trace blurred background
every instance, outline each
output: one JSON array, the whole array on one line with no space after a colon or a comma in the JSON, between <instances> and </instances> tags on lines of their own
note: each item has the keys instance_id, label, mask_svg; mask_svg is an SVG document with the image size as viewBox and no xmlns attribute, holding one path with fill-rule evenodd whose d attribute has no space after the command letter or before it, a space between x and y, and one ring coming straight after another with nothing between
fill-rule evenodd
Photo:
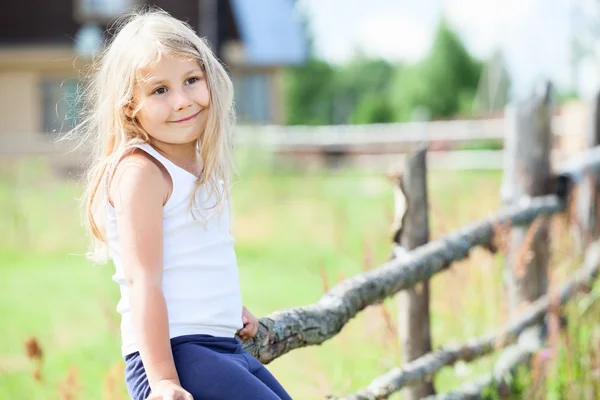
<instances>
[{"instance_id":1,"label":"blurred background","mask_svg":"<svg viewBox=\"0 0 600 400\"><path fill-rule=\"evenodd\" d=\"M394 214L393 184L386 173L420 143L427 143L431 238L435 239L500 207L506 104L525 99L548 80L553 84L553 163L582 150L591 115L590 102L598 93L600 65L600 0L430 0L423 2L399 0L160 0L6 0L2 6L0 30L0 272L0 308L3 339L0 343L0 399L125 399L119 332L117 285L111 281L113 265L95 266L86 260L87 241L77 200L81 192L81 173L87 154L54 141L78 122L78 95L84 72L107 39L112 21L135 6L156 5L188 23L208 39L234 80L238 126L235 132L238 175L234 189L233 225L245 304L258 318L276 310L310 304L336 282L384 263L389 258ZM401 362L395 303L392 299L367 309L349 323L339 335L319 346L295 350L268 365L296 400L353 392ZM434 347L486 333L507 321L502 284L502 256L475 249L470 259L432 279L431 323ZM599 355L598 309L578 315L583 328L564 339L581 353L557 354L544 373L533 376L524 371L514 385L525 398L593 398L584 396L568 397L566 389L576 383L592 388L600 366L583 362L583 355ZM435 377L436 389L444 392L489 370L496 358L492 357L444 369ZM564 226L557 224L555 233L560 237L553 272L562 277L577 261Z\"/></svg>"}]
</instances>

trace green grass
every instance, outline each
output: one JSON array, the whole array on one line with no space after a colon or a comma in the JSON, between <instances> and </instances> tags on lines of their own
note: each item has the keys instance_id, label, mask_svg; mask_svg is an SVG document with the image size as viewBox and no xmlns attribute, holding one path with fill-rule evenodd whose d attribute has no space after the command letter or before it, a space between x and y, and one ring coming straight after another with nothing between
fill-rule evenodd
<instances>
[{"instance_id":1,"label":"green grass","mask_svg":"<svg viewBox=\"0 0 600 400\"><path fill-rule=\"evenodd\" d=\"M119 294L117 285L111 280L113 265L93 266L84 257L87 243L75 200L81 191L76 182L54 178L43 162L30 161L0 168L0 282L0 311L3 318L3 339L0 343L0 399L115 399L125 396L119 347L118 316L115 309ZM240 178L234 187L233 221L244 303L258 318L278 309L305 305L316 301L325 290L339 281L385 262L390 252L390 226L393 216L392 184L383 176L369 175L353 170L304 172L262 156L241 154ZM396 301L390 298L382 305L369 307L346 325L340 334L319 346L295 350L272 362L268 367L296 399L322 398L329 393L342 395L366 386L373 378L401 363L396 334ZM485 333L503 323L502 259L476 249L469 260L458 263L432 280L432 329L435 347ZM429 177L432 238L437 237L464 224L485 216L500 205L499 194L500 172L436 172ZM468 369L445 368L438 375L435 383L439 391L445 391L488 370L494 360L493 356L469 365ZM24 342L34 336L42 346L41 382L33 378L35 363L26 357ZM76 389L70 398L60 388L65 382Z\"/></svg>"}]
</instances>

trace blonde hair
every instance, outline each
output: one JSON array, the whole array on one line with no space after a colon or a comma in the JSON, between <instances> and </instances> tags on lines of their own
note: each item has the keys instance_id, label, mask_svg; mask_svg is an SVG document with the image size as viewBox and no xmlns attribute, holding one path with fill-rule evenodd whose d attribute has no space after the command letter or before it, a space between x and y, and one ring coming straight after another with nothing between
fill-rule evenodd
<instances>
[{"instance_id":1,"label":"blonde hair","mask_svg":"<svg viewBox=\"0 0 600 400\"><path fill-rule=\"evenodd\" d=\"M86 172L86 186L82 200L89 229L92 235L92 248L87 257L98 262L107 261L106 231L107 175L124 151L134 142L149 142L149 136L135 119L135 112L139 111L139 104L131 118L126 115L126 108L132 105L136 84L142 79L141 70L157 62L165 55L197 60L205 74L210 94L207 123L198 140L198 148L204 167L196 183L196 191L202 186L208 188L207 196L216 195L216 203L209 208L220 212L229 196L229 188L233 166L230 139L235 119L233 104L233 88L231 80L223 66L211 51L206 41L198 36L189 25L171 16L163 10L154 7L133 11L116 22L120 29L92 67L92 74L83 93L84 107L81 121L69 135L77 138L81 146L91 147L91 163Z\"/></svg>"}]
</instances>

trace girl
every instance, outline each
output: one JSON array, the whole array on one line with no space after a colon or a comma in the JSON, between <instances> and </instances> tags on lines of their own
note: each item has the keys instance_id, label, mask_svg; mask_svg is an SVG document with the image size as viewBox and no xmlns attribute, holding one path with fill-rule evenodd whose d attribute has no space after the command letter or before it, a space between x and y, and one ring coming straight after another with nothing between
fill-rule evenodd
<instances>
[{"instance_id":1,"label":"girl","mask_svg":"<svg viewBox=\"0 0 600 400\"><path fill-rule=\"evenodd\" d=\"M84 134L84 142L92 141L95 150L88 176L88 186L84 197L89 225L94 238L92 258L96 260L112 258L116 271L114 279L120 286L121 298L116 309L121 315L122 351L126 364L124 379L133 400L156 399L172 400L251 399L274 400L291 398L266 368L242 348L236 333L243 339L253 338L258 331L258 320L242 305L234 244L229 225L230 137L234 119L232 84L226 72L205 43L189 26L158 9L130 15L101 57L93 79L85 93L88 111L75 131Z\"/></svg>"}]
</instances>

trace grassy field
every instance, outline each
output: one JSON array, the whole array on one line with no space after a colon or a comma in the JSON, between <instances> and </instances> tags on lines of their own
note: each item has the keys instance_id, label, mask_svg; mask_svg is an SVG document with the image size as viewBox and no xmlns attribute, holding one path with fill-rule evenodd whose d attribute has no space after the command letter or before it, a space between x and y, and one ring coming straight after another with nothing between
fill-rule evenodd
<instances>
[{"instance_id":1,"label":"grassy field","mask_svg":"<svg viewBox=\"0 0 600 400\"><path fill-rule=\"evenodd\" d=\"M119 346L119 318L115 310L119 287L111 280L113 265L93 266L84 257L87 243L75 200L81 191L76 179L57 179L41 161L29 161L0 166L0 310L3 338L0 342L0 399L126 399ZM384 263L390 253L390 224L394 215L391 182L384 177L350 170L302 172L280 165L275 173L270 160L248 155L240 158L240 178L234 189L233 225L245 305L258 317L279 309L310 304L337 281ZM367 309L347 325L339 335L319 346L296 350L267 365L295 399L318 399L330 394L342 395L363 387L374 378L400 363L400 351L396 331L396 302L392 299ZM432 280L432 326L434 347L488 332L505 321L502 287L502 258L476 249L469 260L458 263ZM429 175L432 236L435 238L466 223L485 216L500 205L499 194L500 172L436 172ZM461 364L442 370L436 378L436 388L442 392L488 371L494 360L493 356L468 365ZM544 386L543 379L522 374L520 390ZM562 259L552 276L559 279L573 266L573 258ZM570 254L567 241L560 241L558 254ZM588 330L592 339L600 337L595 329Z\"/></svg>"}]
</instances>

